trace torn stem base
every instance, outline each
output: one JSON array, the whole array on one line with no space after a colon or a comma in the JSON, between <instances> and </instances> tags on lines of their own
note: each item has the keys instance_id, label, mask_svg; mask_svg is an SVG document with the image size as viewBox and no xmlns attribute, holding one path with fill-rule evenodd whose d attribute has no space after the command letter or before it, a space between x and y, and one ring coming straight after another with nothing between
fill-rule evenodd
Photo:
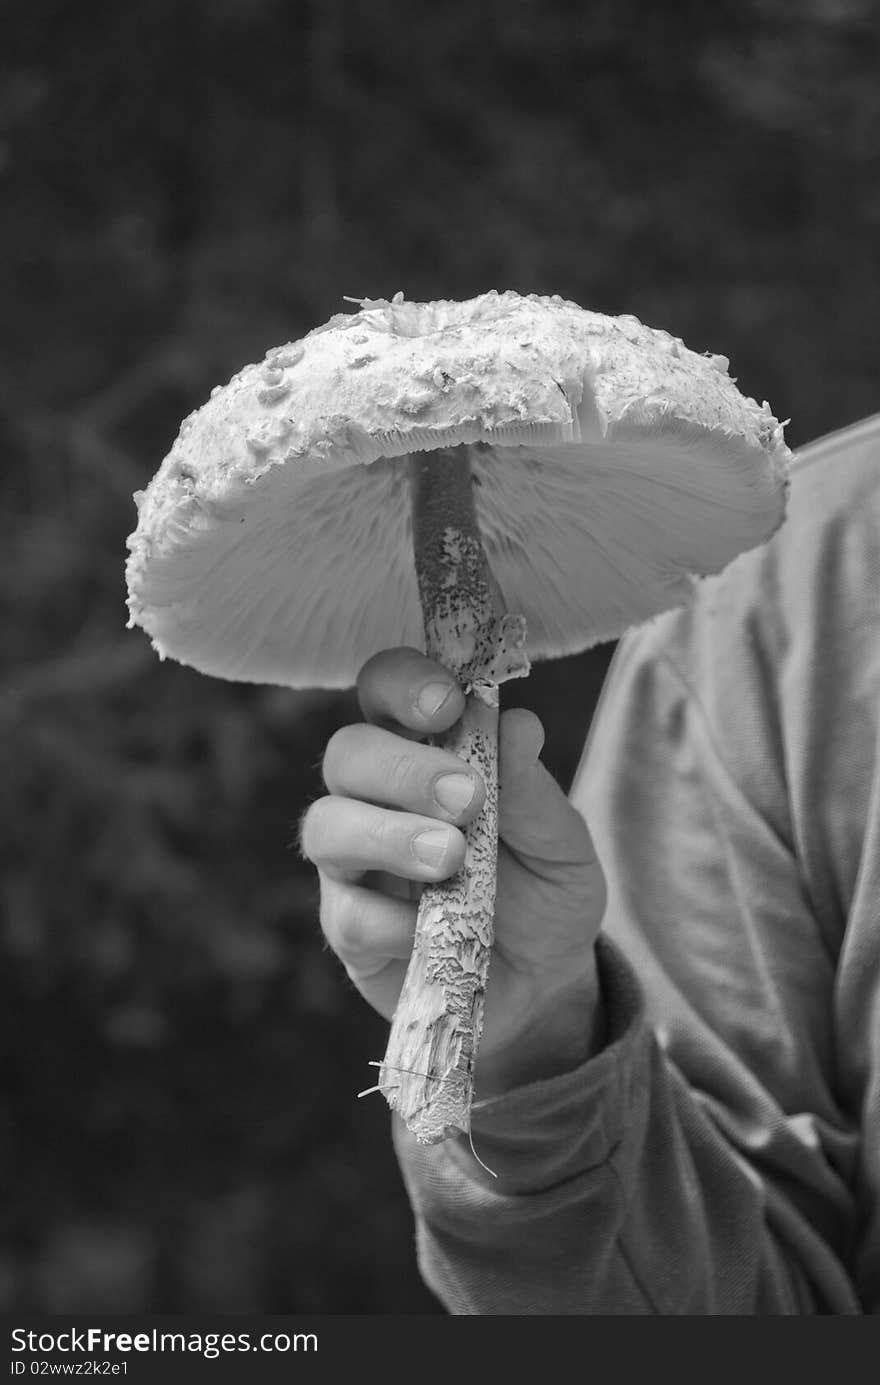
<instances>
[{"instance_id":1,"label":"torn stem base","mask_svg":"<svg viewBox=\"0 0 880 1385\"><path fill-rule=\"evenodd\" d=\"M393 1021L380 1077L388 1102L419 1141L433 1144L458 1131L469 1131L474 1066L482 1028L484 999L493 937L497 864L499 683L528 672L524 618L504 615L499 608L477 524L468 446L411 457L415 559L425 626L427 653L454 673L467 694L464 715L441 742L478 771L486 788L483 808L467 829L464 866L449 880L425 887L420 901L413 950Z\"/></svg>"}]
</instances>

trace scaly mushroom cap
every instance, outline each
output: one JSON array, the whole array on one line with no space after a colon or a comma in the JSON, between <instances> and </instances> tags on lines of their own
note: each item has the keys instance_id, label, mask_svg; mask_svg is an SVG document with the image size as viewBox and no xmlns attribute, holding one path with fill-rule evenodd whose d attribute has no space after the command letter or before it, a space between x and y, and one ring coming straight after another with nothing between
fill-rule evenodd
<instances>
[{"instance_id":1,"label":"scaly mushroom cap","mask_svg":"<svg viewBox=\"0 0 880 1385\"><path fill-rule=\"evenodd\" d=\"M270 350L262 364L247 366L189 417L146 491L135 494L139 515L126 567L131 621L147 630L158 653L224 678L301 687L351 686L362 662L382 648L403 644L425 647L414 565L406 454L470 443L477 507L488 561L507 610L526 615L531 658L578 652L693 596L695 576L718 572L736 555L765 541L784 519L789 454L781 426L768 409L738 392L724 357L696 354L666 332L647 328L631 316L606 317L560 299L493 291L465 302L361 301L360 311L338 315L297 342Z\"/></svg>"}]
</instances>

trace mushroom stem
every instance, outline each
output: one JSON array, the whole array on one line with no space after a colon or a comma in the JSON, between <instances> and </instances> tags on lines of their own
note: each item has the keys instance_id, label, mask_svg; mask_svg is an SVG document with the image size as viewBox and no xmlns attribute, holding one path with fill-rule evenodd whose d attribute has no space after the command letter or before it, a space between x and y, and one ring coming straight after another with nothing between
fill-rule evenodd
<instances>
[{"instance_id":1,"label":"mushroom stem","mask_svg":"<svg viewBox=\"0 0 880 1385\"><path fill-rule=\"evenodd\" d=\"M528 672L524 618L505 615L500 609L500 595L490 573L477 521L468 446L410 459L415 563L424 620L427 653L450 670L466 690L466 708L460 719L441 743L479 771L485 786L485 804L466 832L466 852L462 868L450 880L424 887L419 906L413 950L393 1020L379 1083L388 1085L386 1099L421 1143L432 1144L470 1128L474 1065L482 1029L484 999L494 928L497 857L499 683Z\"/></svg>"}]
</instances>

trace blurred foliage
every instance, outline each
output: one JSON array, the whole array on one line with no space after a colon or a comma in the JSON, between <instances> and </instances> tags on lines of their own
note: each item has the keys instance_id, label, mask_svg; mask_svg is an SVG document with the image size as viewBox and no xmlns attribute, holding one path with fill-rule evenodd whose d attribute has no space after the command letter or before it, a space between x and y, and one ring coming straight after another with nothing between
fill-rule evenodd
<instances>
[{"instance_id":1,"label":"blurred foliage","mask_svg":"<svg viewBox=\"0 0 880 1385\"><path fill-rule=\"evenodd\" d=\"M2 861L0 1306L15 1311L227 1310L386 1313L437 1311L415 1275L411 1220L390 1147L384 1103L353 1100L384 1048L384 1026L364 1009L318 936L315 879L294 848L299 815L320 789L321 748L335 727L357 716L353 695L227 685L155 658L141 632L125 632L124 542L136 519L130 493L148 481L186 414L241 365L342 310L342 294L462 298L492 287L562 294L603 312L629 312L729 358L742 387L788 418L793 446L880 408L880 11L870 0L685 0L663 7L646 0L449 0L444 4L326 0L5 0L0 51L0 382ZM570 780L611 650L543 666L510 694L546 719L550 767Z\"/></svg>"}]
</instances>

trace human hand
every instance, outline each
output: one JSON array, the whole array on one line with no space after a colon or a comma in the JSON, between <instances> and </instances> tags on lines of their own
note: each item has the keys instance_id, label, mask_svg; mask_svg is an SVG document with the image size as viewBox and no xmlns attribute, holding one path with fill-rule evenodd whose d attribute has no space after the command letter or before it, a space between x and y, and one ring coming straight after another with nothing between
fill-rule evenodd
<instances>
[{"instance_id":1,"label":"human hand","mask_svg":"<svg viewBox=\"0 0 880 1385\"><path fill-rule=\"evenodd\" d=\"M448 751L419 740L450 729L464 710L464 695L449 672L413 649L384 651L366 663L358 679L358 695L365 722L337 730L327 745L322 769L329 794L310 805L301 827L302 851L318 868L321 892L320 922L328 941L363 997L388 1020L393 1014L409 958L422 884L454 875L464 859L463 828L479 811L485 795L479 774ZM544 733L537 716L521 708L502 713L499 725L499 843L494 945L487 989L483 1033L475 1071L477 1099L566 1070L584 1060L599 1041L600 1014L593 948L605 906L605 881L584 822L539 759ZM459 775L470 801L448 797ZM419 857L420 838L427 847L427 859Z\"/></svg>"}]
</instances>

